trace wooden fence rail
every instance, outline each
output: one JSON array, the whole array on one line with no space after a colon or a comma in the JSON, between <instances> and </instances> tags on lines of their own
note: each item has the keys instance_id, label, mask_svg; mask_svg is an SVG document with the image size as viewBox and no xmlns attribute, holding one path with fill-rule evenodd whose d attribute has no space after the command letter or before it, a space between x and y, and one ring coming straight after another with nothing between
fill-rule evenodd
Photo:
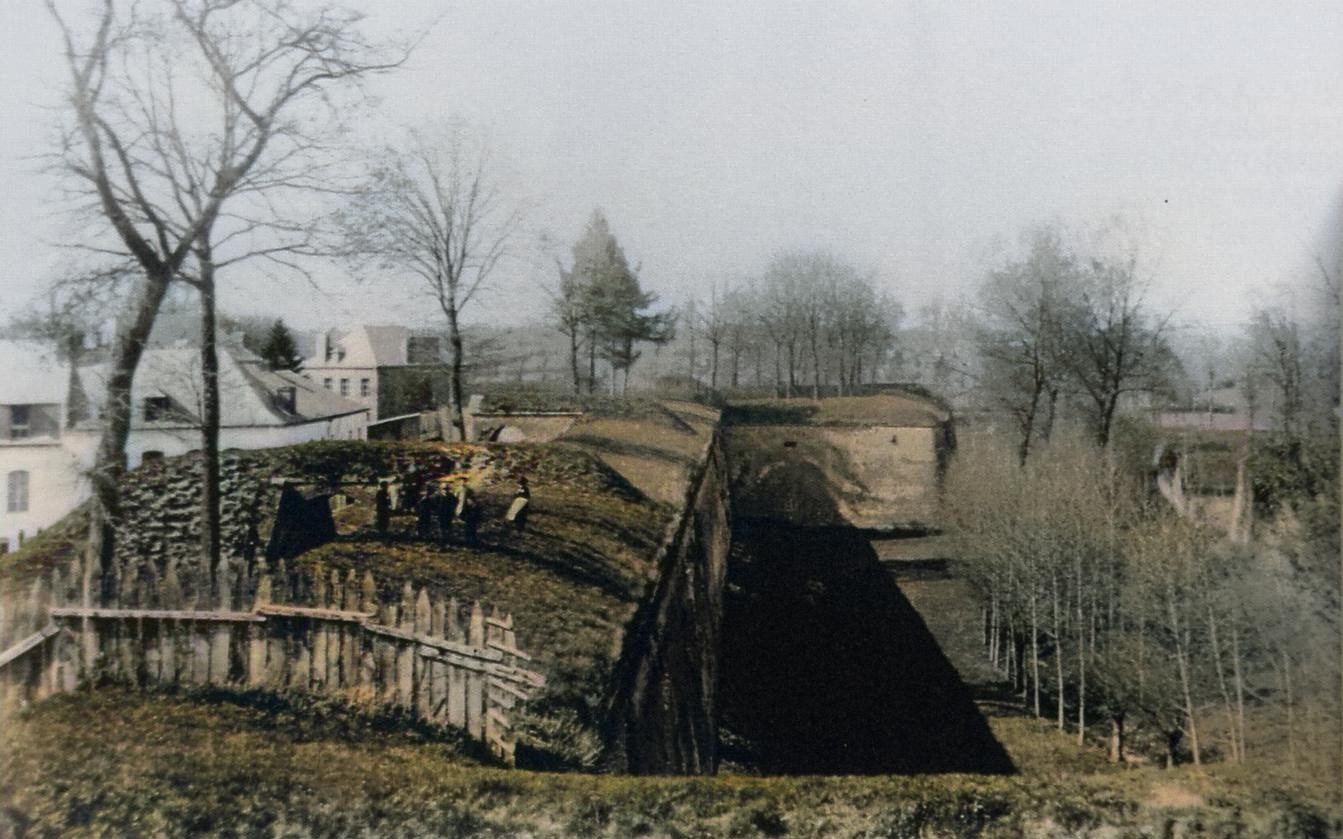
<instances>
[{"instance_id":1,"label":"wooden fence rail","mask_svg":"<svg viewBox=\"0 0 1343 839\"><path fill-rule=\"evenodd\" d=\"M357 705L400 708L428 722L461 728L507 762L513 762L515 743L510 712L545 684L545 677L526 666L532 658L517 647L513 616L478 602L466 604L405 583L398 597L380 603L376 581L370 572L290 574L281 561L276 568L225 579L218 588L228 593L219 599L233 608L197 608L181 601L181 589L171 568L159 579L148 569L121 570L122 594L116 604L94 604L91 592L100 590L89 576L56 573L21 593L0 591L0 720L30 703L104 676L135 685L215 685L281 691L300 691L339 697Z\"/></svg>"}]
</instances>

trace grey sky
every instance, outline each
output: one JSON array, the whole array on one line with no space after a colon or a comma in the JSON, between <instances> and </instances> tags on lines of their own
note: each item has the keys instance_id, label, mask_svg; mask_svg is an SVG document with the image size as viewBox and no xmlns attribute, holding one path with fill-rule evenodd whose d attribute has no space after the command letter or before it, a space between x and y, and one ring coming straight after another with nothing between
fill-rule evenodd
<instances>
[{"instance_id":1,"label":"grey sky","mask_svg":"<svg viewBox=\"0 0 1343 839\"><path fill-rule=\"evenodd\" d=\"M672 301L716 278L748 275L782 247L826 247L874 270L911 310L934 294L951 297L970 286L1024 225L1053 218L1091 224L1119 212L1138 230L1164 305L1178 305L1184 319L1238 321L1269 284L1300 278L1321 246L1343 188L1343 8L1338 2L827 2L508 2L504 0L369 2L365 5L378 29L414 28L443 15L408 69L376 86L390 123L458 115L490 131L530 212L531 226L548 231L568 247L594 206L601 206L648 286ZM37 0L6 0L0 45L0 313L30 296L58 262L43 240L56 234L59 209L28 155L41 151L60 73L55 34ZM303 326L321 319L424 320L424 305L397 290L352 288L332 275L327 297L300 286L259 296L258 284L239 277L226 305L259 311L258 299ZM518 264L475 314L515 321L541 310L530 269Z\"/></svg>"}]
</instances>

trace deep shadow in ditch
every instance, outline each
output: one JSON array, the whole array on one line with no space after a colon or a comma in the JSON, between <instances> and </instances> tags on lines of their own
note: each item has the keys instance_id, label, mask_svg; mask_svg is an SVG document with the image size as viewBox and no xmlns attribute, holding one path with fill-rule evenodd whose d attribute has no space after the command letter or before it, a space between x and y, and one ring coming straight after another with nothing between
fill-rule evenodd
<instances>
[{"instance_id":1,"label":"deep shadow in ditch","mask_svg":"<svg viewBox=\"0 0 1343 839\"><path fill-rule=\"evenodd\" d=\"M1011 773L1015 767L977 708L970 693L911 604L879 561L866 535L851 527L801 528L771 519L737 521L729 570L722 652L721 693L722 758L747 769L770 774Z\"/></svg>"}]
</instances>

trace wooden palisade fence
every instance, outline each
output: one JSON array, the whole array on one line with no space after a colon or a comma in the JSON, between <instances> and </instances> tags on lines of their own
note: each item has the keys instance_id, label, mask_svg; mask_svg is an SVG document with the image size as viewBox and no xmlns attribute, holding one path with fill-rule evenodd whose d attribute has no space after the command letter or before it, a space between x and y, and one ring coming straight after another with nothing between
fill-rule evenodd
<instances>
[{"instance_id":1,"label":"wooden palisade fence","mask_svg":"<svg viewBox=\"0 0 1343 839\"><path fill-rule=\"evenodd\" d=\"M299 691L341 697L356 705L398 708L426 721L461 728L511 764L515 747L509 712L546 683L543 676L527 667L530 657L516 646L512 615L482 605L441 598L405 583L398 599L381 603L372 573L290 573L282 560L274 569L238 575L226 596L210 599L232 608L196 608L199 595L186 598L172 568L159 578L148 564L118 577L123 583L117 605L95 605L88 593L100 590L96 582L58 571L23 592L0 593L0 720L31 702L104 677L140 686L211 685L279 691Z\"/></svg>"}]
</instances>

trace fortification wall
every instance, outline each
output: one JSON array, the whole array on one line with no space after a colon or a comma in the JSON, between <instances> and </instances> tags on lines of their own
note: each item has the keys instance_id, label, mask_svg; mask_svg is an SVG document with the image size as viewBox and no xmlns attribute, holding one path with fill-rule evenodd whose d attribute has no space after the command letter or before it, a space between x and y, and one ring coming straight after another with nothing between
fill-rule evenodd
<instances>
[{"instance_id":1,"label":"fortification wall","mask_svg":"<svg viewBox=\"0 0 1343 839\"><path fill-rule=\"evenodd\" d=\"M941 472L953 444L950 422L931 426L868 425L864 427L799 425L731 425L724 434L730 465L734 509L738 516L772 518L803 526L849 526L878 530L935 528Z\"/></svg>"},{"instance_id":2,"label":"fortification wall","mask_svg":"<svg viewBox=\"0 0 1343 839\"><path fill-rule=\"evenodd\" d=\"M691 479L680 511L670 525L655 562L657 570L649 596L644 599L628 630L607 707L604 764L611 771L641 774L711 774L717 769L718 711L717 688L724 592L731 531L726 462L720 430L716 428Z\"/></svg>"}]
</instances>

